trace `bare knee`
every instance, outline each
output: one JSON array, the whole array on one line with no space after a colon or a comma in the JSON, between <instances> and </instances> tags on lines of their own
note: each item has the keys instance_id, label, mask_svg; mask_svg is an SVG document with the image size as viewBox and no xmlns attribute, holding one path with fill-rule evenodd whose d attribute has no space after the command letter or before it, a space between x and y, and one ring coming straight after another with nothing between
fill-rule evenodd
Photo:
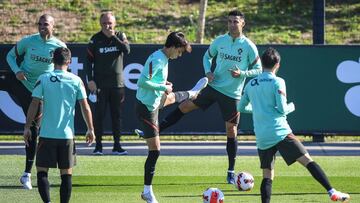
<instances>
[{"instance_id":1,"label":"bare knee","mask_svg":"<svg viewBox=\"0 0 360 203\"><path fill-rule=\"evenodd\" d=\"M274 178L274 169L263 169L263 178L267 178L273 180Z\"/></svg>"},{"instance_id":2,"label":"bare knee","mask_svg":"<svg viewBox=\"0 0 360 203\"><path fill-rule=\"evenodd\" d=\"M71 176L72 172L72 168L68 168L70 169L60 169L60 173L61 175L70 174Z\"/></svg>"},{"instance_id":3,"label":"bare knee","mask_svg":"<svg viewBox=\"0 0 360 203\"><path fill-rule=\"evenodd\" d=\"M165 106L167 106L175 103L175 95L172 91L171 93L167 95L164 105Z\"/></svg>"},{"instance_id":4,"label":"bare knee","mask_svg":"<svg viewBox=\"0 0 360 203\"><path fill-rule=\"evenodd\" d=\"M148 138L146 140L148 146L148 150L150 151L154 151L155 150L160 151L160 140L159 136L154 136L156 137Z\"/></svg>"},{"instance_id":5,"label":"bare knee","mask_svg":"<svg viewBox=\"0 0 360 203\"><path fill-rule=\"evenodd\" d=\"M226 131L227 137L232 138L238 137L237 136L237 124L232 123L228 122L225 123L226 129Z\"/></svg>"},{"instance_id":6,"label":"bare knee","mask_svg":"<svg viewBox=\"0 0 360 203\"><path fill-rule=\"evenodd\" d=\"M308 153L304 155L297 159L297 161L303 165L305 168L310 162L314 162L313 161L309 154Z\"/></svg>"}]
</instances>

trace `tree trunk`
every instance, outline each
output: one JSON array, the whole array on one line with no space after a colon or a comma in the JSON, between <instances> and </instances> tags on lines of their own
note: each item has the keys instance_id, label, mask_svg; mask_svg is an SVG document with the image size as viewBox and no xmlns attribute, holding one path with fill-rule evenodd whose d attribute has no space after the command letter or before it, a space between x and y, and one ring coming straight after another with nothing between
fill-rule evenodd
<instances>
[{"instance_id":1,"label":"tree trunk","mask_svg":"<svg viewBox=\"0 0 360 203\"><path fill-rule=\"evenodd\" d=\"M207 4L208 0L200 0L199 16L198 23L198 28L196 42L201 44L202 43L203 43L204 34L205 26L205 20Z\"/></svg>"}]
</instances>

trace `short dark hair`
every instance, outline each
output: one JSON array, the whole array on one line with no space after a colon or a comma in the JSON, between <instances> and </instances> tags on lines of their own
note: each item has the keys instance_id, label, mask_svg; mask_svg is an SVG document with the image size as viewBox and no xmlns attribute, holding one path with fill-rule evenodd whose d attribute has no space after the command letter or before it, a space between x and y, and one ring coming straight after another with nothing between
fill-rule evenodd
<instances>
[{"instance_id":1,"label":"short dark hair","mask_svg":"<svg viewBox=\"0 0 360 203\"><path fill-rule=\"evenodd\" d=\"M279 52L275 49L271 47L268 47L263 53L261 57L261 60L263 68L270 69L272 69L276 63L279 63L281 59Z\"/></svg>"},{"instance_id":2,"label":"short dark hair","mask_svg":"<svg viewBox=\"0 0 360 203\"><path fill-rule=\"evenodd\" d=\"M68 48L62 47L60 47L55 49L53 57L53 61L55 65L64 65L69 62L71 61L71 52Z\"/></svg>"},{"instance_id":3,"label":"short dark hair","mask_svg":"<svg viewBox=\"0 0 360 203\"><path fill-rule=\"evenodd\" d=\"M242 12L238 10L233 10L229 12L228 15L229 16L238 16L245 20L245 14Z\"/></svg>"},{"instance_id":4,"label":"short dark hair","mask_svg":"<svg viewBox=\"0 0 360 203\"><path fill-rule=\"evenodd\" d=\"M165 43L165 47L168 48L173 47L177 48L184 47L187 52L191 52L192 49L189 43L185 38L185 35L181 32L175 31L177 32L171 32L168 36Z\"/></svg>"}]
</instances>

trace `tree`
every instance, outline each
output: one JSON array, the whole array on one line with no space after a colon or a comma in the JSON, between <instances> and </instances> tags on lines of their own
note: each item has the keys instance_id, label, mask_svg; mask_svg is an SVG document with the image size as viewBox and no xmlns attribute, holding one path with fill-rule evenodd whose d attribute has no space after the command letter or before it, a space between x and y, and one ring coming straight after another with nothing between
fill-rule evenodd
<instances>
[{"instance_id":1,"label":"tree","mask_svg":"<svg viewBox=\"0 0 360 203\"><path fill-rule=\"evenodd\" d=\"M199 16L198 23L198 28L196 42L199 43L203 43L204 34L205 26L205 20L207 4L208 0L200 0Z\"/></svg>"}]
</instances>

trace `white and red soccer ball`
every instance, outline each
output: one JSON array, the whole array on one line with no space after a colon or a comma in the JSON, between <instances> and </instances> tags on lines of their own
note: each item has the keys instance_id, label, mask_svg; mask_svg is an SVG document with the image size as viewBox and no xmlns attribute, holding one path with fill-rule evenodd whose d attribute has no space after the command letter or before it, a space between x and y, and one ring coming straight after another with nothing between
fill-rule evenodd
<instances>
[{"instance_id":1,"label":"white and red soccer ball","mask_svg":"<svg viewBox=\"0 0 360 203\"><path fill-rule=\"evenodd\" d=\"M203 203L224 203L224 195L221 190L220 190L217 188L208 188L203 194Z\"/></svg>"},{"instance_id":2,"label":"white and red soccer ball","mask_svg":"<svg viewBox=\"0 0 360 203\"><path fill-rule=\"evenodd\" d=\"M254 179L252 175L250 173L246 172L239 172L235 177L235 187L240 191L247 191L251 190L254 186Z\"/></svg>"}]
</instances>

